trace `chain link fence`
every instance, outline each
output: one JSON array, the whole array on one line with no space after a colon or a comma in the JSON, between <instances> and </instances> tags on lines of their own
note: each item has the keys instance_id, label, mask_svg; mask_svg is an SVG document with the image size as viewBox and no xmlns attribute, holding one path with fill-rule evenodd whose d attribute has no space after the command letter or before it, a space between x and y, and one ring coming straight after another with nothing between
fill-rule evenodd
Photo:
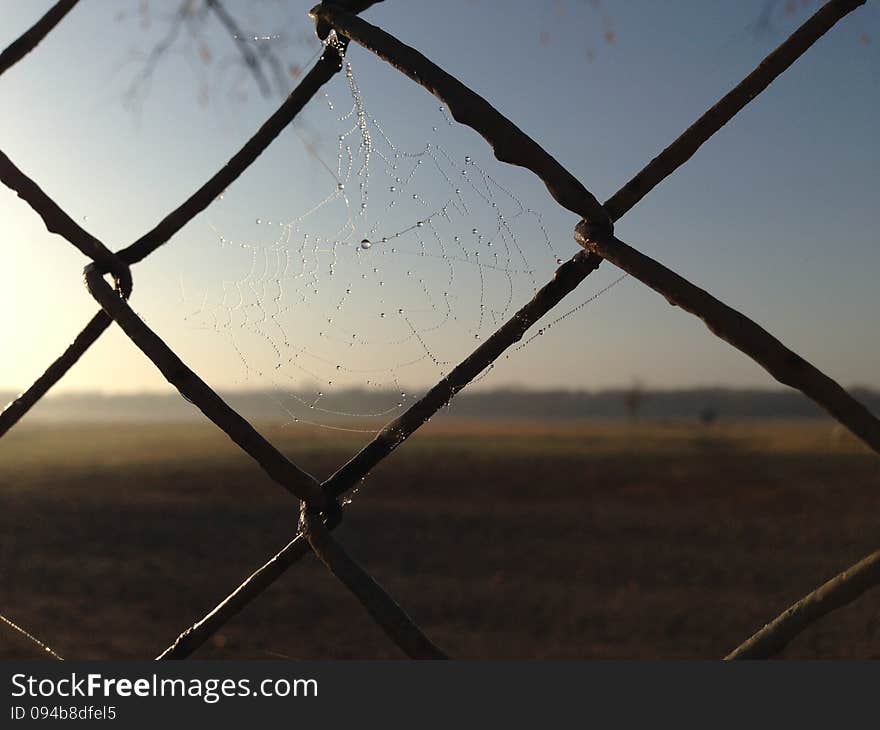
<instances>
[{"instance_id":1,"label":"chain link fence","mask_svg":"<svg viewBox=\"0 0 880 730\"><path fill-rule=\"evenodd\" d=\"M703 144L844 17L867 0L830 0L725 96L603 204L558 161L483 98L403 42L358 16L380 0L338 0L317 5L311 12L324 53L278 109L224 167L150 231L116 253L86 231L1 151L0 181L18 194L43 220L47 229L63 237L92 260L85 270L86 286L100 307L66 351L22 394L0 414L0 437L13 427L113 323L119 326L174 387L258 463L271 478L300 501L300 518L296 536L205 616L185 630L156 658L185 659L304 555L313 552L354 595L384 632L408 657L422 659L447 658L382 587L337 542L331 533L343 517L339 499L508 349L606 260L659 293L672 304L702 319L711 332L752 358L778 381L803 392L880 455L880 420L841 386L743 314L615 236L613 225L668 175L685 163ZM560 265L551 281L499 329L329 478L321 482L291 462L194 372L168 346L127 304L133 285L131 268L170 240L244 172L341 68L349 43L361 45L434 94L458 123L467 125L483 136L500 161L526 168L539 177L558 204L582 218L573 234L584 250ZM880 550L805 596L728 654L727 659L772 657L813 621L854 600L880 581ZM32 27L0 54L0 75L22 59L77 5L78 0L60 0ZM53 651L16 625L7 622L57 658Z\"/></svg>"}]
</instances>

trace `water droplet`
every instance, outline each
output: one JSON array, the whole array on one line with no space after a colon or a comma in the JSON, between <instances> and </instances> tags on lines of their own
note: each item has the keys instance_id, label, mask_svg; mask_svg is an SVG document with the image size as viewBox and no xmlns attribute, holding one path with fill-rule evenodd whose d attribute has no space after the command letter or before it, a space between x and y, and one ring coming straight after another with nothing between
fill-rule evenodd
<instances>
[{"instance_id":1,"label":"water droplet","mask_svg":"<svg viewBox=\"0 0 880 730\"><path fill-rule=\"evenodd\" d=\"M557 265L561 265L563 263L563 259L559 257L557 257L556 260Z\"/></svg>"},{"instance_id":2,"label":"water droplet","mask_svg":"<svg viewBox=\"0 0 880 730\"><path fill-rule=\"evenodd\" d=\"M343 191L345 188L344 184L340 182L340 183L337 184L337 190L339 191Z\"/></svg>"},{"instance_id":3,"label":"water droplet","mask_svg":"<svg viewBox=\"0 0 880 730\"><path fill-rule=\"evenodd\" d=\"M419 227L424 227L425 223L426 222L419 220L421 221L417 221L416 226Z\"/></svg>"},{"instance_id":4,"label":"water droplet","mask_svg":"<svg viewBox=\"0 0 880 730\"><path fill-rule=\"evenodd\" d=\"M473 234L476 235L478 234L478 230L477 228L473 228L472 231Z\"/></svg>"},{"instance_id":5,"label":"water droplet","mask_svg":"<svg viewBox=\"0 0 880 730\"><path fill-rule=\"evenodd\" d=\"M256 224L258 225L262 224L262 220L261 218L257 218L255 221Z\"/></svg>"},{"instance_id":6,"label":"water droplet","mask_svg":"<svg viewBox=\"0 0 880 730\"><path fill-rule=\"evenodd\" d=\"M470 163L472 160L472 159L468 154L464 159L466 163Z\"/></svg>"},{"instance_id":7,"label":"water droplet","mask_svg":"<svg viewBox=\"0 0 880 730\"><path fill-rule=\"evenodd\" d=\"M385 318L386 316L384 312L381 312L380 315L381 318Z\"/></svg>"},{"instance_id":8,"label":"water droplet","mask_svg":"<svg viewBox=\"0 0 880 730\"><path fill-rule=\"evenodd\" d=\"M360 244L360 248L364 250L371 248L372 244L368 239L363 239Z\"/></svg>"},{"instance_id":9,"label":"water droplet","mask_svg":"<svg viewBox=\"0 0 880 730\"><path fill-rule=\"evenodd\" d=\"M396 188L395 186L391 186L389 189L392 193L396 192Z\"/></svg>"}]
</instances>

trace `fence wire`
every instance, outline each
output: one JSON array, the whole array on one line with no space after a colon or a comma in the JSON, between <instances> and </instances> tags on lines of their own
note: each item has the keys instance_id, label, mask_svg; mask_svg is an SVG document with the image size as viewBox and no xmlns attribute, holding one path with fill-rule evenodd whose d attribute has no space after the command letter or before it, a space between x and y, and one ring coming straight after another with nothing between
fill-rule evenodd
<instances>
[{"instance_id":1,"label":"fence wire","mask_svg":"<svg viewBox=\"0 0 880 730\"><path fill-rule=\"evenodd\" d=\"M325 51L284 102L228 163L157 225L126 248L113 252L76 222L0 150L0 181L19 195L43 220L47 229L73 244L92 261L86 268L86 286L101 308L48 370L0 414L0 438L55 385L112 323L116 323L174 387L220 428L276 482L299 499L300 521L295 537L199 621L178 636L156 659L185 659L304 555L313 552L358 600L383 631L408 657L422 659L447 658L368 572L352 559L330 533L342 519L341 497L480 374L606 260L663 295L669 302L702 319L713 333L749 356L780 382L799 389L880 455L880 421L862 404L830 378L741 313L614 236L614 223L685 162L709 139L838 22L867 0L830 0L718 102L604 204L535 141L480 96L404 42L358 16L380 0L337 0L318 4L310 13ZM482 134L500 161L524 167L540 178L558 204L582 218L573 235L585 249L558 267L552 279L506 323L323 483L291 462L184 363L127 305L133 284L130 268L167 242L236 180L293 120L323 86L340 71L349 42L363 46L430 91L445 104L454 119ZM779 652L800 632L827 613L849 603L880 582L880 553L874 553L807 595L732 651L727 659L767 657ZM77 4L79 0L61 0L0 54L0 75L27 56ZM57 658L61 658L22 628L2 617L4 622ZM115 287L103 278L111 273Z\"/></svg>"}]
</instances>

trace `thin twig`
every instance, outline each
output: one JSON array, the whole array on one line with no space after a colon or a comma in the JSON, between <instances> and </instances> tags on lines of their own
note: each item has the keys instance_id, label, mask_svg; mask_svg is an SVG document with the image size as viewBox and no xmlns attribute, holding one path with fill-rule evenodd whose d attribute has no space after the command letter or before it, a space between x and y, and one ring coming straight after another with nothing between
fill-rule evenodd
<instances>
[{"instance_id":1,"label":"thin twig","mask_svg":"<svg viewBox=\"0 0 880 730\"><path fill-rule=\"evenodd\" d=\"M291 462L272 445L183 362L138 316L124 299L113 290L94 266L88 266L86 274L86 284L91 294L129 337L157 367L171 384L175 386L184 398L195 405L258 463L270 477L298 498L321 510L327 509L329 503L316 480Z\"/></svg>"},{"instance_id":2,"label":"thin twig","mask_svg":"<svg viewBox=\"0 0 880 730\"><path fill-rule=\"evenodd\" d=\"M148 89L152 82L153 76L161 61L175 43L181 32L183 25L189 18L192 6L191 0L181 0L165 34L151 49L139 71L130 82L124 94L124 99L130 104L139 103L142 90Z\"/></svg>"},{"instance_id":3,"label":"thin twig","mask_svg":"<svg viewBox=\"0 0 880 730\"><path fill-rule=\"evenodd\" d=\"M26 630L9 619L0 613L0 621L24 637L43 651L47 653L59 661L63 661L63 657L56 653L53 649Z\"/></svg>"},{"instance_id":4,"label":"thin twig","mask_svg":"<svg viewBox=\"0 0 880 730\"><path fill-rule=\"evenodd\" d=\"M243 60L256 81L262 95L267 98L271 93L271 85L263 72L260 60L250 47L236 21L228 12L220 0L206 0L207 7L211 10L232 38L240 52Z\"/></svg>"},{"instance_id":5,"label":"thin twig","mask_svg":"<svg viewBox=\"0 0 880 730\"><path fill-rule=\"evenodd\" d=\"M880 551L876 551L858 563L841 573L798 601L727 655L725 660L768 658L783 650L789 642L810 625L829 613L854 601L866 592L880 584Z\"/></svg>"},{"instance_id":6,"label":"thin twig","mask_svg":"<svg viewBox=\"0 0 880 730\"><path fill-rule=\"evenodd\" d=\"M880 420L836 382L791 350L753 321L653 259L612 236L591 233L583 222L577 226L576 239L591 253L601 256L662 295L671 303L700 318L714 334L750 357L783 384L799 390L821 406L875 451L880 454Z\"/></svg>"},{"instance_id":7,"label":"thin twig","mask_svg":"<svg viewBox=\"0 0 880 730\"><path fill-rule=\"evenodd\" d=\"M78 2L78 0L59 0L30 28L0 53L0 76L31 51L45 38Z\"/></svg>"},{"instance_id":8,"label":"thin twig","mask_svg":"<svg viewBox=\"0 0 880 730\"><path fill-rule=\"evenodd\" d=\"M390 639L411 659L448 659L449 657L432 642L394 600L357 562L353 560L325 527L320 517L303 510L302 528L303 532L312 550L325 565L351 592Z\"/></svg>"}]
</instances>

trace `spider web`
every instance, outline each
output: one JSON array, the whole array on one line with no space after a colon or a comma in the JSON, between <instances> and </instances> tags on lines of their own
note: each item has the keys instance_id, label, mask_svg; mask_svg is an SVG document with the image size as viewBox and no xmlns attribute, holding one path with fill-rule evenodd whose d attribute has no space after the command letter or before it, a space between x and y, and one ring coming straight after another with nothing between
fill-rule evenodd
<instances>
[{"instance_id":1,"label":"spider web","mask_svg":"<svg viewBox=\"0 0 880 730\"><path fill-rule=\"evenodd\" d=\"M308 186L297 195L284 194L284 181L275 181L273 194L281 194L280 213L241 221L242 207L228 191L212 207L210 225L224 269L241 274L206 288L200 300L187 302L186 319L191 326L212 330L225 339L239 364L242 386L273 387L274 399L291 422L358 431L374 431L413 400L413 383L434 383L513 314L566 258L555 246L542 217L492 171L494 163L462 150L459 127L441 105L415 120L399 113L394 136L369 106L350 62L345 61L343 82L332 84L321 100L319 131L310 139L295 129L317 169ZM604 289L541 328L516 351L602 293Z\"/></svg>"}]
</instances>

